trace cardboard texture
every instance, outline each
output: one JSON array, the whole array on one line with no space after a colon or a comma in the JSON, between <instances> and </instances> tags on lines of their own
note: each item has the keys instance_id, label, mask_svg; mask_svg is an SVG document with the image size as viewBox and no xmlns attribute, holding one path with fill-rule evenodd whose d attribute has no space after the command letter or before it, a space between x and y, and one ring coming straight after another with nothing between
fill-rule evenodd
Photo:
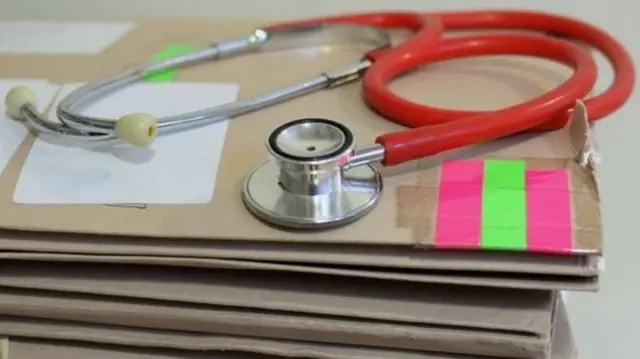
<instances>
[{"instance_id":1,"label":"cardboard texture","mask_svg":"<svg viewBox=\"0 0 640 359\"><path fill-rule=\"evenodd\" d=\"M5 261L0 267L3 274L0 278L0 293L8 288L29 289L63 293L100 295L136 299L152 299L174 303L197 304L292 313L326 315L351 318L385 320L396 322L457 325L473 328L500 329L543 334L548 330L551 292L494 288L482 290L474 287L434 284L418 286L412 283L292 273L285 275L267 271L256 272L249 275L244 271L218 269L213 273L207 269L100 264L75 264L31 263L27 266Z\"/></svg>"},{"instance_id":2,"label":"cardboard texture","mask_svg":"<svg viewBox=\"0 0 640 359\"><path fill-rule=\"evenodd\" d=\"M155 301L139 301L99 296L77 295L69 293L48 293L43 291L3 289L0 293L0 314L34 318L129 327L254 337L259 338L278 339L413 350L528 358L548 352L551 328L551 316L553 304L550 298L540 304L541 308L516 311L502 311L496 302L492 307L483 308L481 302L475 308L466 308L473 318L466 318L453 308L448 310L436 303L427 311L423 312L423 323L408 323L380 320L374 317L368 319L336 318L313 314L276 313L269 311L203 306ZM459 308L465 309L462 303Z\"/></svg>"},{"instance_id":3,"label":"cardboard texture","mask_svg":"<svg viewBox=\"0 0 640 359\"><path fill-rule=\"evenodd\" d=\"M378 270L369 268L325 267L244 261L178 257L122 256L58 254L21 252L23 253L4 252L0 254L0 258L27 261L63 262L84 263L98 263L141 264L180 267L190 267L216 269L234 269L249 270L252 276L255 271L274 271L284 275L288 273L301 273L330 275L338 277L346 277L365 278L394 281L402 281L416 284L433 283L444 283L473 286L488 287L497 287L517 289L531 289L593 291L597 290L599 281L597 277L546 276L522 274L514 276L495 273L488 275L483 275L476 272L455 272L443 274L441 272L423 273L403 270Z\"/></svg>"},{"instance_id":4,"label":"cardboard texture","mask_svg":"<svg viewBox=\"0 0 640 359\"><path fill-rule=\"evenodd\" d=\"M517 343L517 347L531 352L545 351L551 324L553 293L546 291L479 290L475 288L446 285L426 285L417 287L408 283L333 278L326 276L292 275L285 277L266 272L248 276L236 271L216 271L213 278L210 272L199 270L168 270L163 268L120 266L11 266L5 263L0 284L11 288L0 288L0 314L142 327L157 328L302 340L327 341L337 343L370 345L439 351L467 350L471 353L502 355Z\"/></svg>"},{"instance_id":5,"label":"cardboard texture","mask_svg":"<svg viewBox=\"0 0 640 359\"><path fill-rule=\"evenodd\" d=\"M0 231L0 250L14 251L72 253L80 254L129 255L152 256L173 256L203 258L237 259L272 262L303 263L322 265L348 265L374 267L402 268L440 270L540 274L583 276L598 276L597 258L593 256L577 256L537 255L529 253L509 253L494 251L483 252L479 257L475 251L447 250L418 250L396 246L362 246L355 244L342 244L274 243L239 241L223 241L192 239L183 239L179 240L158 238L107 236L91 236L80 234L40 233L32 232Z\"/></svg>"},{"instance_id":6,"label":"cardboard texture","mask_svg":"<svg viewBox=\"0 0 640 359\"><path fill-rule=\"evenodd\" d=\"M349 346L280 340L271 340L246 337L237 337L154 330L134 329L102 325L90 325L67 322L54 322L42 320L32 320L16 317L3 317L0 321L0 332L10 334L10 359L38 359L45 355L49 358L56 357L90 359L96 357L107 359L112 357L121 359L182 358L215 358L219 357L267 358L260 355L269 355L283 357L326 359L340 359L347 358L361 359L489 359L484 357L374 348L359 346ZM540 356L534 359L577 359L578 355L573 340L564 304L559 303L555 328L549 356ZM176 351L180 349L188 351Z\"/></svg>"},{"instance_id":7,"label":"cardboard texture","mask_svg":"<svg viewBox=\"0 0 640 359\"><path fill-rule=\"evenodd\" d=\"M322 91L232 120L227 134L213 201L205 205L152 205L132 206L74 205L18 205L12 202L13 189L34 139L26 140L0 177L0 209L9 215L0 217L0 228L24 230L173 238L178 242L188 238L258 242L314 243L333 246L337 251L343 243L374 246L385 245L409 248L422 247L415 252L432 252L425 249L435 244L433 230L442 159L481 158L524 160L528 169L547 170L566 170L570 180L569 196L572 210L571 253L598 254L601 248L598 202L591 170L576 163L569 129L544 134L524 136L453 152L394 168L384 168L385 191L375 211L356 223L337 230L301 234L268 227L254 218L244 209L240 197L242 180L251 167L267 159L263 144L266 135L280 123L302 117L325 117L343 122L353 130L359 143L367 144L378 134L399 129L397 125L374 114L361 100L361 83L353 83L337 89ZM537 60L492 57L431 65L393 82L391 89L412 100L452 108L486 110L498 108L534 97L560 83L569 73L561 66ZM98 56L69 56L39 55L1 56L0 77L42 77L58 83L90 81L146 61L155 53L167 45L184 43L199 46L245 34L267 20L230 20L202 21L139 21L136 29ZM365 49L361 46L350 45L335 51L286 51L239 57L178 71L176 81L211 81L240 83L242 98L298 81L340 65L357 60ZM464 96L460 96L460 85L464 84ZM12 232L6 232L8 239L14 239ZM176 30L169 33L160 30L167 28ZM86 239L100 241L95 236Z\"/></svg>"}]
</instances>

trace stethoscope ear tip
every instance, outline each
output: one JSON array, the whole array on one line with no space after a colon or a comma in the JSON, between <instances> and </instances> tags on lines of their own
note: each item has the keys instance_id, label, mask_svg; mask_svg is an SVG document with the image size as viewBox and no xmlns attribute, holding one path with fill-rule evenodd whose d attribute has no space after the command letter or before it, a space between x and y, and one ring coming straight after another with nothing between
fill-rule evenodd
<instances>
[{"instance_id":1,"label":"stethoscope ear tip","mask_svg":"<svg viewBox=\"0 0 640 359\"><path fill-rule=\"evenodd\" d=\"M115 129L116 136L126 143L136 147L146 147L150 146L157 136L157 120L153 115L146 113L131 113L123 116L116 122Z\"/></svg>"},{"instance_id":2,"label":"stethoscope ear tip","mask_svg":"<svg viewBox=\"0 0 640 359\"><path fill-rule=\"evenodd\" d=\"M30 104L35 106L37 102L37 96L34 91L29 88L25 86L16 86L9 90L5 97L5 102L6 114L10 117L17 119L24 119L24 116L22 112L23 107Z\"/></svg>"}]
</instances>

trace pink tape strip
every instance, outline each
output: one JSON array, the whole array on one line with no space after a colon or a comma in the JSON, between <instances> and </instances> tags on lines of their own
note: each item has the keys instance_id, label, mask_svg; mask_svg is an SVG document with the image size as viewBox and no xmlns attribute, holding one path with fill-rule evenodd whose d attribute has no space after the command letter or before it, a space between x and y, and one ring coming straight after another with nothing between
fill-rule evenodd
<instances>
[{"instance_id":1,"label":"pink tape strip","mask_svg":"<svg viewBox=\"0 0 640 359\"><path fill-rule=\"evenodd\" d=\"M568 172L562 170L552 171L525 171L527 214L527 246L529 251L537 251L559 253L568 253L572 251L572 221Z\"/></svg>"},{"instance_id":2,"label":"pink tape strip","mask_svg":"<svg viewBox=\"0 0 640 359\"><path fill-rule=\"evenodd\" d=\"M441 179L439 188L435 237L435 246L439 248L478 248L480 243L480 234L482 199L482 187L484 163L480 160L460 160L442 163L441 172Z\"/></svg>"}]
</instances>

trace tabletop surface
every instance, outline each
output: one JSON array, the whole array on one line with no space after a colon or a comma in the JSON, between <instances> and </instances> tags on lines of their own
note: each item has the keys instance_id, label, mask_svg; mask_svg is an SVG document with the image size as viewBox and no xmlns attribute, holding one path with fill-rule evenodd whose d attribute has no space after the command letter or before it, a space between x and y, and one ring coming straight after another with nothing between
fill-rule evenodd
<instances>
[{"instance_id":1,"label":"tabletop surface","mask_svg":"<svg viewBox=\"0 0 640 359\"><path fill-rule=\"evenodd\" d=\"M603 159L600 171L606 266L599 294L571 293L568 302L571 321L580 352L580 357L584 359L615 358L632 358L640 356L640 347L635 339L640 335L640 288L636 284L636 275L640 270L640 262L633 257L640 251L640 242L634 241L635 221L640 213L640 192L637 188L640 178L640 167L627 155L640 152L640 126L632 114L640 112L637 90L625 107L597 126L597 139ZM335 12L392 9L472 9L476 7L503 7L536 9L570 14L603 27L620 39L627 47L634 58L640 57L640 41L633 26L636 12L632 1L611 1L495 0L490 2L475 0L443 1L398 0L391 2L380 0L326 0L319 2L288 0L273 0L261 2L250 0L221 1L195 0L140 0L134 3L123 0L100 1L96 0L53 0L44 2L37 0L0 1L0 11L5 18L68 19L91 19L203 17L288 17L307 16ZM597 90L605 89L611 79L611 70L605 60L598 58L601 69Z\"/></svg>"}]
</instances>

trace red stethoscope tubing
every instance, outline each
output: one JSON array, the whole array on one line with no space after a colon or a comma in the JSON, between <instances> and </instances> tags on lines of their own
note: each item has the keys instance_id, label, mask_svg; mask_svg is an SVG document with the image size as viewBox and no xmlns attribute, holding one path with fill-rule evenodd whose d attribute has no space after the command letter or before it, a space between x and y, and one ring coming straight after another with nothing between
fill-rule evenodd
<instances>
[{"instance_id":1,"label":"red stethoscope tubing","mask_svg":"<svg viewBox=\"0 0 640 359\"><path fill-rule=\"evenodd\" d=\"M413 37L397 46L372 52L367 56L373 63L363 77L363 97L371 108L390 120L412 128L379 136L375 141L385 147L384 165L392 165L435 154L440 152L491 140L525 130L551 130L560 128L567 124L569 112L576 100L585 98L594 87L597 75L597 67L590 53L576 44L557 38L539 35L495 34L442 38L443 31L452 30L478 30L499 29L540 31L579 41L600 51L608 58L614 69L614 80L606 91L585 101L590 120L595 121L615 111L629 99L635 85L635 72L632 59L622 45L612 36L592 25L566 17L546 13L523 11L470 11L420 14L408 12L351 14L286 23L276 27L307 25L326 23L345 23L374 26L390 29L399 28L417 31ZM457 58L497 54L504 55L519 55L539 57L563 63L574 69L574 75L560 86L535 99L497 111L462 111L442 109L411 102L392 93L387 86L390 81L408 71L427 64Z\"/></svg>"},{"instance_id":2,"label":"red stethoscope tubing","mask_svg":"<svg viewBox=\"0 0 640 359\"><path fill-rule=\"evenodd\" d=\"M443 39L435 45L434 51L410 53L402 57L402 61L388 57L379 59L373 75L365 77L363 94L369 106L384 116L413 129L389 133L377 137L375 142L385 147L383 164L388 166L436 154L441 152L488 141L527 130L543 123L572 107L576 100L586 97L595 84L597 77L597 67L591 55L579 46L566 41L530 35L488 35L473 37L474 41L464 38ZM560 86L532 100L496 111L477 112L445 110L419 105L403 100L404 104L398 107L395 103L399 97L388 91L385 85L397 74L427 63L472 56L495 55L499 54L533 56L553 60L567 65L574 69L574 74ZM409 112L418 107L420 112ZM380 83L385 86L380 92Z\"/></svg>"}]
</instances>

